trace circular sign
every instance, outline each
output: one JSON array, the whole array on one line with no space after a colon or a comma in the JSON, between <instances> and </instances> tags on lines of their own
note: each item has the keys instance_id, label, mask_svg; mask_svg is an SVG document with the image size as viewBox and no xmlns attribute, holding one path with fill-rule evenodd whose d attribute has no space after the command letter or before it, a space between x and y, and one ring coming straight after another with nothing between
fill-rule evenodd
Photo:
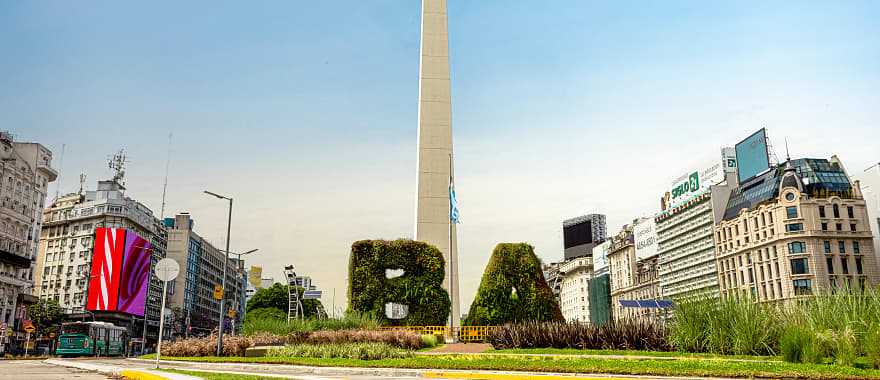
<instances>
[{"instance_id":1,"label":"circular sign","mask_svg":"<svg viewBox=\"0 0 880 380\"><path fill-rule=\"evenodd\" d=\"M25 326L24 329L27 333L33 333L35 331L35 327L31 325L29 326Z\"/></svg>"},{"instance_id":2,"label":"circular sign","mask_svg":"<svg viewBox=\"0 0 880 380\"><path fill-rule=\"evenodd\" d=\"M158 279L164 281L170 281L174 279L178 276L179 272L179 267L178 263L174 260L169 258L164 258L157 263L155 269L155 273Z\"/></svg>"}]
</instances>

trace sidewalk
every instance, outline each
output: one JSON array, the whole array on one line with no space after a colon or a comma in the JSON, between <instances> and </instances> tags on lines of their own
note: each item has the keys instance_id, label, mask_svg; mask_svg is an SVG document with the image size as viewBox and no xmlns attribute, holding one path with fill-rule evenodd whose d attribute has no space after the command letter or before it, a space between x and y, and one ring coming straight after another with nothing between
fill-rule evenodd
<instances>
[{"instance_id":1,"label":"sidewalk","mask_svg":"<svg viewBox=\"0 0 880 380\"><path fill-rule=\"evenodd\" d=\"M85 361L68 360L60 359L47 359L43 362L54 365L75 368L100 373L105 375L134 380L200 380L200 378L191 376L146 369L134 369L100 363L93 363Z\"/></svg>"}]
</instances>

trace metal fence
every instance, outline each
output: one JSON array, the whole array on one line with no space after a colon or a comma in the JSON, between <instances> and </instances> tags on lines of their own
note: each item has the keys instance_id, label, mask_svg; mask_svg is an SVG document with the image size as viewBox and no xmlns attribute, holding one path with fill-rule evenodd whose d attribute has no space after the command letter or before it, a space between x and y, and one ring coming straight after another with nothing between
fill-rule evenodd
<instances>
[{"instance_id":1,"label":"metal fence","mask_svg":"<svg viewBox=\"0 0 880 380\"><path fill-rule=\"evenodd\" d=\"M499 328L499 326L462 326L451 330L459 342L483 342L487 341L489 334L493 331ZM444 338L449 336L450 326L387 326L380 328L384 330L406 330L413 331L419 334L429 334Z\"/></svg>"}]
</instances>

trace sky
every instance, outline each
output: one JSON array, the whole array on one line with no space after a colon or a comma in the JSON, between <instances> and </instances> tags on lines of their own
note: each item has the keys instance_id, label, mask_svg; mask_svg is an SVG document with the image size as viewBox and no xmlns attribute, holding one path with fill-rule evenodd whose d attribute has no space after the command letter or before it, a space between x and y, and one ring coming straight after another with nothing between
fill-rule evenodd
<instances>
[{"instance_id":1,"label":"sky","mask_svg":"<svg viewBox=\"0 0 880 380\"><path fill-rule=\"evenodd\" d=\"M233 250L260 249L246 261L264 267L264 276L280 279L282 266L293 264L325 290L324 303L344 310L349 250L355 240L413 238L415 210L420 1L411 0L327 1L309 2L279 1L103 2L0 2L0 129L12 132L19 141L38 141L51 149L62 177L51 186L49 198L79 189L79 173L86 173L88 190L111 175L106 160L123 147L130 161L126 171L127 194L160 213L166 159L170 157L166 213L192 212L197 232L221 247L225 241L226 204L201 193L206 189L235 198L231 242ZM500 242L529 242L545 262L563 258L561 220L589 213L606 213L611 234L633 219L659 212L659 199L677 176L704 166L757 129L766 126L776 157L784 160L786 140L792 157L840 157L850 172L880 185L880 175L863 170L880 160L880 44L880 2L753 2L645 1L635 2L448 0L456 183L460 209L459 244L462 311L470 305L493 247Z\"/></svg>"}]
</instances>

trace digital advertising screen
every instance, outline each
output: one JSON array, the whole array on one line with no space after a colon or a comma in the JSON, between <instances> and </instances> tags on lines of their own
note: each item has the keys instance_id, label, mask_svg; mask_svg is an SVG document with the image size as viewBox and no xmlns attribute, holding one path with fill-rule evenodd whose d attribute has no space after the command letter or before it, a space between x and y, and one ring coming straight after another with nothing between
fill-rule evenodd
<instances>
[{"instance_id":1,"label":"digital advertising screen","mask_svg":"<svg viewBox=\"0 0 880 380\"><path fill-rule=\"evenodd\" d=\"M770 167L766 134L766 130L762 128L736 145L735 148L737 171L740 184L756 176Z\"/></svg>"},{"instance_id":2,"label":"digital advertising screen","mask_svg":"<svg viewBox=\"0 0 880 380\"><path fill-rule=\"evenodd\" d=\"M86 308L91 311L107 311L120 312L143 317L150 274L150 259L152 248L150 242L133 232L120 228L102 228L95 229L95 237Z\"/></svg>"},{"instance_id":3,"label":"digital advertising screen","mask_svg":"<svg viewBox=\"0 0 880 380\"><path fill-rule=\"evenodd\" d=\"M585 244L592 243L592 230L591 223L589 220L578 224L567 226L563 228L564 242L564 248L569 248Z\"/></svg>"}]
</instances>

